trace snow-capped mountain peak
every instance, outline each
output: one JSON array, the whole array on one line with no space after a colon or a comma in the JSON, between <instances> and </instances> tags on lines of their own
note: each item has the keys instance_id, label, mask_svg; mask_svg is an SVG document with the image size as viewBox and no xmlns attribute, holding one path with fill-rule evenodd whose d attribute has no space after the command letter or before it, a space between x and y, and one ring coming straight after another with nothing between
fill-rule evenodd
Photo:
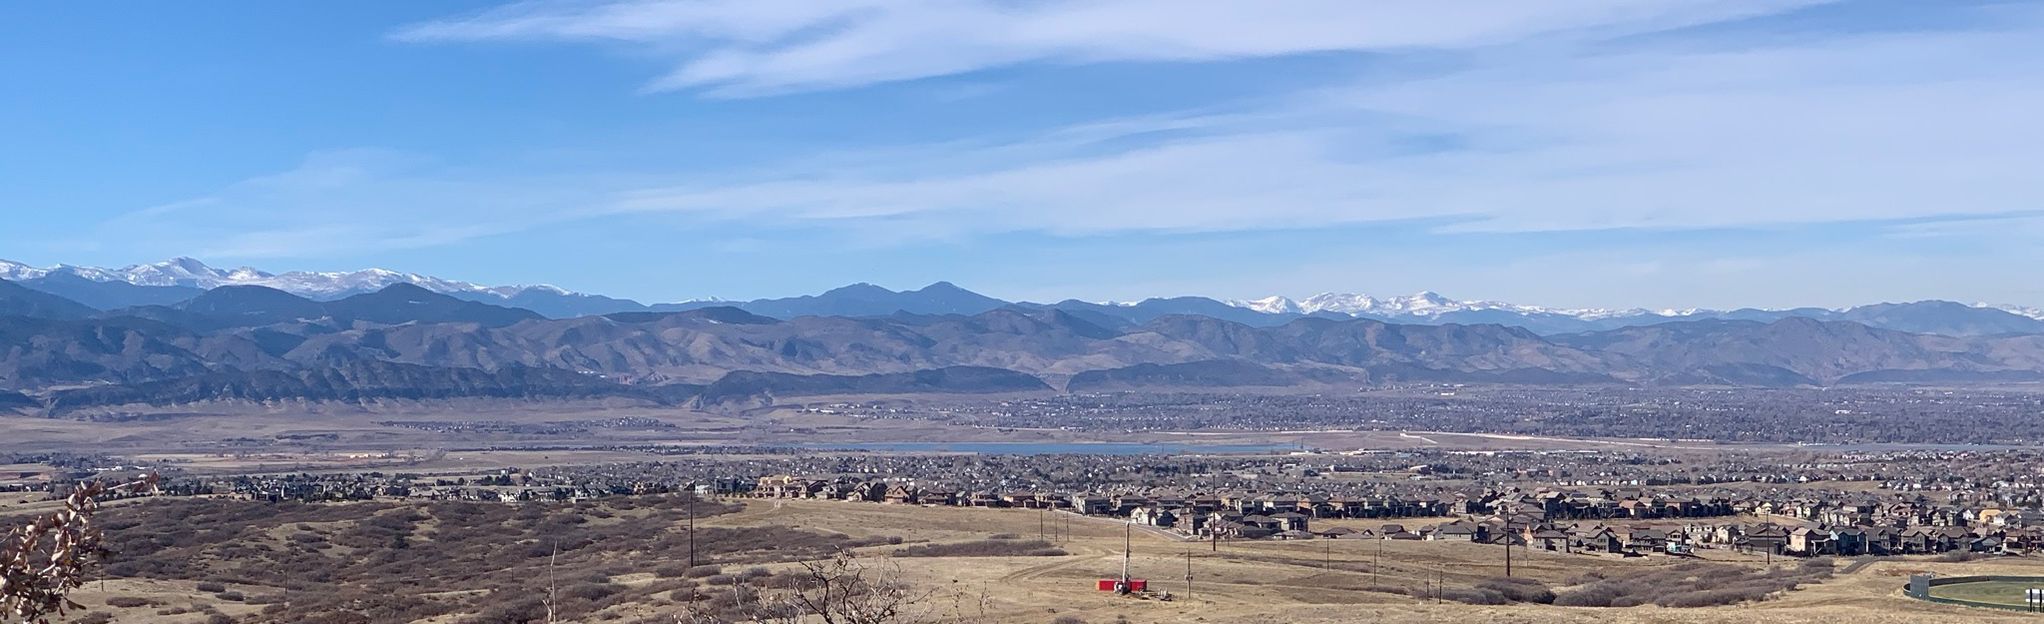
<instances>
[{"instance_id":1,"label":"snow-capped mountain peak","mask_svg":"<svg viewBox=\"0 0 2044 624\"><path fill-rule=\"evenodd\" d=\"M1556 314L1586 318L1595 318L1635 312L1598 309L1560 310L1491 301L1469 301L1452 299L1433 291L1422 291L1411 295L1380 298L1365 294L1324 292L1298 301L1280 296L1245 301L1230 301L1231 305L1271 313L1318 314L1325 313L1392 318L1429 318L1456 312L1492 310L1524 314Z\"/></svg>"},{"instance_id":2,"label":"snow-capped mountain peak","mask_svg":"<svg viewBox=\"0 0 2044 624\"><path fill-rule=\"evenodd\" d=\"M20 281L40 278L47 274L47 270L38 268L12 261L0 260L0 279L12 281Z\"/></svg>"},{"instance_id":3,"label":"snow-capped mountain peak","mask_svg":"<svg viewBox=\"0 0 2044 624\"><path fill-rule=\"evenodd\" d=\"M2044 308L2039 308L2009 305L2002 305L1982 303L1976 303L1973 307L1989 308L1996 309L2018 315L2040 320L2044 320Z\"/></svg>"},{"instance_id":4,"label":"snow-capped mountain peak","mask_svg":"<svg viewBox=\"0 0 2044 624\"><path fill-rule=\"evenodd\" d=\"M1268 314L1293 314L1300 313L1300 307L1298 303L1288 298L1280 296L1272 296L1265 298L1247 301L1230 301L1229 304L1238 307L1246 308Z\"/></svg>"},{"instance_id":5,"label":"snow-capped mountain peak","mask_svg":"<svg viewBox=\"0 0 2044 624\"><path fill-rule=\"evenodd\" d=\"M544 289L555 294L570 295L569 291L550 286L507 286L491 287L473 283L376 268L342 272L297 271L274 274L249 267L221 270L196 259L181 257L154 263L133 265L116 269L62 265L40 268L0 259L0 279L20 281L64 274L98 282L122 282L142 286L171 286L206 289L228 286L262 286L316 299L330 299L379 290L400 283L413 284L432 291L448 294L475 293L507 298L530 289Z\"/></svg>"},{"instance_id":6,"label":"snow-capped mountain peak","mask_svg":"<svg viewBox=\"0 0 2044 624\"><path fill-rule=\"evenodd\" d=\"M1672 319L1720 316L1725 311L1700 308L1645 309L1549 308L1483 300L1456 300L1431 291L1423 291L1412 295L1384 298L1352 293L1323 293L1297 301L1280 296L1226 302L1232 305L1271 314L1335 314L1403 322L1433 323L1450 317L1463 322L1507 322L1492 316L1470 318L1457 313L1496 312L1521 318L1570 318L1580 321L1599 321L1640 317ZM1976 303L1973 308L1994 309L2044 321L2044 309L2019 306ZM1865 306L1828 309L1830 313L1847 314Z\"/></svg>"},{"instance_id":7,"label":"snow-capped mountain peak","mask_svg":"<svg viewBox=\"0 0 2044 624\"><path fill-rule=\"evenodd\" d=\"M186 257L179 257L161 262L126 267L115 271L114 279L103 279L97 281L125 281L133 284L149 286L193 286L203 288L212 288L206 284L226 283L232 274L209 266L198 260ZM97 269L79 268L86 271L104 271Z\"/></svg>"}]
</instances>

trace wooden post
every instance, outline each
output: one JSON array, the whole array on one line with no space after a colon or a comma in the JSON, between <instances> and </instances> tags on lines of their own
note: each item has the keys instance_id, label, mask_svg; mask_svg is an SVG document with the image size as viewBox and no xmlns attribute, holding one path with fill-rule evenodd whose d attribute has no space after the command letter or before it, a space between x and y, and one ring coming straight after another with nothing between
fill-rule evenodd
<instances>
[{"instance_id":1,"label":"wooden post","mask_svg":"<svg viewBox=\"0 0 2044 624\"><path fill-rule=\"evenodd\" d=\"M1387 538L1380 535L1378 538L1378 543L1372 568L1372 584L1377 586L1380 582L1380 575L1382 548L1383 541Z\"/></svg>"},{"instance_id":2,"label":"wooden post","mask_svg":"<svg viewBox=\"0 0 2044 624\"><path fill-rule=\"evenodd\" d=\"M1193 588L1193 555L1192 550L1189 546L1186 552L1186 561L1187 565L1186 572L1186 600L1191 600Z\"/></svg>"},{"instance_id":3,"label":"wooden post","mask_svg":"<svg viewBox=\"0 0 2044 624\"><path fill-rule=\"evenodd\" d=\"M1508 529L1502 537L1505 551L1505 576L1508 578L1513 576L1512 555L1512 551L1509 537L1510 533Z\"/></svg>"}]
</instances>

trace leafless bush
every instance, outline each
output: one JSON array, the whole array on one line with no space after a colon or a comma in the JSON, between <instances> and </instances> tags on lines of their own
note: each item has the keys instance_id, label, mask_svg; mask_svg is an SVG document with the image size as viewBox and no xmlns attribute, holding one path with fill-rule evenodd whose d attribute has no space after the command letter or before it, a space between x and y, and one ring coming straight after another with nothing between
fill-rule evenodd
<instances>
[{"instance_id":1,"label":"leafless bush","mask_svg":"<svg viewBox=\"0 0 2044 624\"><path fill-rule=\"evenodd\" d=\"M1635 583L1620 581L1604 580L1580 588L1558 594L1553 603L1558 606L1581 607L1603 607L1622 606L1617 603L1627 596L1648 590L1645 587Z\"/></svg>"},{"instance_id":2,"label":"leafless bush","mask_svg":"<svg viewBox=\"0 0 2044 624\"><path fill-rule=\"evenodd\" d=\"M52 616L83 607L67 599L68 592L81 586L91 565L101 555L104 533L93 521L101 497L153 491L158 480L154 474L132 482L119 484L96 481L82 483L66 497L64 509L11 529L0 535L0 613L27 622L46 622Z\"/></svg>"},{"instance_id":3,"label":"leafless bush","mask_svg":"<svg viewBox=\"0 0 2044 624\"><path fill-rule=\"evenodd\" d=\"M1476 588L1451 588L1441 589L1437 595L1444 600L1475 605L1501 605L1509 602L1503 594L1492 590Z\"/></svg>"},{"instance_id":4,"label":"leafless bush","mask_svg":"<svg viewBox=\"0 0 2044 624\"><path fill-rule=\"evenodd\" d=\"M1046 541L1040 540L990 540L942 544L920 544L896 550L891 555L897 557L996 557L1019 556L1062 556L1068 553Z\"/></svg>"},{"instance_id":5,"label":"leafless bush","mask_svg":"<svg viewBox=\"0 0 2044 624\"><path fill-rule=\"evenodd\" d=\"M1665 596L1655 601L1661 606L1676 608L1689 608L1730 605L1765 599L1772 592L1763 587L1734 587L1681 593Z\"/></svg>"},{"instance_id":6,"label":"leafless bush","mask_svg":"<svg viewBox=\"0 0 2044 624\"><path fill-rule=\"evenodd\" d=\"M529 622L542 622L546 620L547 610L540 597L528 594L501 601L494 601L479 614L463 620L462 624L525 624Z\"/></svg>"},{"instance_id":7,"label":"leafless bush","mask_svg":"<svg viewBox=\"0 0 2044 624\"><path fill-rule=\"evenodd\" d=\"M1513 602L1540 603L1553 603L1556 596L1546 585L1536 580L1510 577L1500 577L1481 581L1476 584L1477 589L1492 591L1497 593L1507 600Z\"/></svg>"},{"instance_id":8,"label":"leafless bush","mask_svg":"<svg viewBox=\"0 0 2044 624\"><path fill-rule=\"evenodd\" d=\"M802 569L794 574L771 577L781 582L760 589L743 583L715 591L709 601L692 604L690 610L674 617L676 624L728 624L736 622L756 622L772 624L797 624L807 622L830 624L932 624L963 621L970 609L955 603L950 613L945 613L934 592L916 589L899 580L899 568L890 563L874 564L862 560L842 549L829 559L802 561ZM983 617L986 603L983 596L978 604Z\"/></svg>"},{"instance_id":9,"label":"leafless bush","mask_svg":"<svg viewBox=\"0 0 2044 624\"><path fill-rule=\"evenodd\" d=\"M1804 584L1818 582L1832 575L1831 563L1820 560L1789 568L1759 570L1727 565L1692 563L1629 574L1621 578L1603 578L1599 575L1578 578L1596 578L1581 587L1555 595L1553 605L1579 607L1626 607L1650 604L1674 608L1685 608L1730 605L1767 599L1776 593L1795 590Z\"/></svg>"},{"instance_id":10,"label":"leafless bush","mask_svg":"<svg viewBox=\"0 0 2044 624\"><path fill-rule=\"evenodd\" d=\"M653 571L656 577L665 579L670 578L679 578L685 576L689 569L688 565L680 563L668 563L656 567Z\"/></svg>"}]
</instances>

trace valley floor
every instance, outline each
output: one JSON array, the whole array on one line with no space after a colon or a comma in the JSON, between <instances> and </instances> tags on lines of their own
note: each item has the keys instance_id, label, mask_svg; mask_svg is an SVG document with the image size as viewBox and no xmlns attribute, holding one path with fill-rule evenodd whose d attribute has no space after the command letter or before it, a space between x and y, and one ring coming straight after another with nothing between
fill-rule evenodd
<instances>
[{"instance_id":1,"label":"valley floor","mask_svg":"<svg viewBox=\"0 0 2044 624\"><path fill-rule=\"evenodd\" d=\"M1896 558L1860 564L1840 559L1832 578L1752 604L1702 608L1574 608L1532 604L1483 606L1427 601L1396 592L1438 579L1452 591L1504 574L1498 547L1452 542L1317 540L1201 543L1138 530L1131 539L1130 573L1175 596L1169 601L1118 596L1095 589L1096 580L1121 574L1125 525L1116 521L1019 510L936 508L824 501L745 500L742 509L701 520L704 536L793 531L841 534L872 567L930 593L925 604L934 615L978 622L1048 622L1065 616L1085 622L1609 622L1854 622L1859 623L2029 621L2025 614L1928 604L1903 597L1900 589L1909 573L2044 575L2044 561L2013 559L1960 563ZM225 586L237 599L226 599L218 586L201 591L194 580L120 578L90 585L75 596L93 612L123 622L270 621L262 605L303 596L257 579ZM1514 574L1562 591L1587 574L1646 577L1697 561L1692 559L1522 552L1515 557ZM892 558L886 554L920 544L983 544L990 536L1031 541L1040 535L1068 554L1053 556L955 556ZM604 602L575 621L668 622L686 607L665 591ZM643 550L600 558L602 582L616 588L652 588L670 582L653 569L674 562L675 552L648 558ZM724 552L717 557L782 573L795 567L765 551ZM1706 550L1701 555L1708 564L1758 569L1768 565L1756 557ZM328 522L298 524L297 529L346 534L349 519L342 506ZM448 623L480 622L478 613L459 611L419 620ZM642 527L648 538L673 535L681 527L664 523ZM536 593L544 584L534 573L526 582ZM421 569L408 572L425 578L447 572ZM1803 563L1779 558L1775 565L1786 569ZM1188 559L1194 574L1189 592L1185 581ZM291 527L276 527L263 534L291 533Z\"/></svg>"}]
</instances>

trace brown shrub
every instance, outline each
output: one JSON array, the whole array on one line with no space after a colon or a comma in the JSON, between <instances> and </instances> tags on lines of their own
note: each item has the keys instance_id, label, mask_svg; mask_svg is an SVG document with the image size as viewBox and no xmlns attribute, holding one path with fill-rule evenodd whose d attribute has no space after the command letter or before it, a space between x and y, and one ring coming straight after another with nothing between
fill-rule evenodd
<instances>
[{"instance_id":1,"label":"brown shrub","mask_svg":"<svg viewBox=\"0 0 2044 624\"><path fill-rule=\"evenodd\" d=\"M943 544L919 544L893 551L891 555L897 557L1001 557L1024 556L1065 556L1067 552L1044 540L979 540L975 541Z\"/></svg>"},{"instance_id":2,"label":"brown shrub","mask_svg":"<svg viewBox=\"0 0 2044 624\"><path fill-rule=\"evenodd\" d=\"M1830 561L1818 560L1790 568L1760 570L1720 564L1690 563L1629 574L1625 577L1591 581L1582 587L1555 595L1552 603L1561 606L1592 607L1628 607L1652 603L1663 607L1682 608L1729 605L1766 599L1775 593L1794 590L1804 584L1818 582L1832 575Z\"/></svg>"},{"instance_id":3,"label":"brown shrub","mask_svg":"<svg viewBox=\"0 0 2044 624\"><path fill-rule=\"evenodd\" d=\"M1477 589L1491 591L1497 593L1510 602L1540 603L1545 604L1554 602L1556 596L1546 585L1536 580L1512 577L1500 577L1481 581L1476 584Z\"/></svg>"},{"instance_id":4,"label":"brown shrub","mask_svg":"<svg viewBox=\"0 0 2044 624\"><path fill-rule=\"evenodd\" d=\"M1454 602L1476 605L1501 605L1509 602L1503 594L1492 590L1476 588L1451 588L1441 589L1438 595L1441 599Z\"/></svg>"}]
</instances>

